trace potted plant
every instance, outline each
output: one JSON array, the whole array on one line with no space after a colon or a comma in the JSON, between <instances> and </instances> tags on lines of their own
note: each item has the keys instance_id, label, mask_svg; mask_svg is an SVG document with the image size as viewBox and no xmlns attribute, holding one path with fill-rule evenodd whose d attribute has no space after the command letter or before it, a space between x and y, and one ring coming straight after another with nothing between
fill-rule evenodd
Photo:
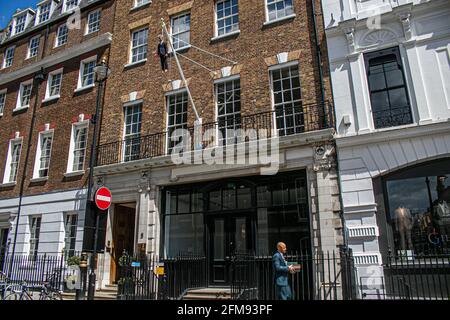
<instances>
[{"instance_id":1,"label":"potted plant","mask_svg":"<svg viewBox=\"0 0 450 320\"><path fill-rule=\"evenodd\" d=\"M74 285L76 282L80 280L79 277L81 277L81 272L79 272L79 269L81 258L80 256L72 256L67 259L67 264L68 268L73 271L66 275L66 276L64 280L64 291L67 292L75 292ZM74 272L77 268L78 266L78 272Z\"/></svg>"}]
</instances>

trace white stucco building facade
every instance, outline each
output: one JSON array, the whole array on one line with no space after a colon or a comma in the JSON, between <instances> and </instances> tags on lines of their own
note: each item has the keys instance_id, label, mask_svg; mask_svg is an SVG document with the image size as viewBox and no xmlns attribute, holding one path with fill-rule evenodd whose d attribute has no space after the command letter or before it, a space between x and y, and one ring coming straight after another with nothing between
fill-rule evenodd
<instances>
[{"instance_id":1,"label":"white stucco building facade","mask_svg":"<svg viewBox=\"0 0 450 320\"><path fill-rule=\"evenodd\" d=\"M6 241L7 252L11 253L15 234L17 231L17 236L15 254L20 255L38 254L57 255L70 250L72 255L76 252L81 252L82 248L83 233L86 198L86 189L75 189L41 194L23 197L20 216L17 220L18 212L19 197L0 200L0 226L3 230L8 231L8 237ZM68 226L73 230L68 230Z\"/></svg>"},{"instance_id":2,"label":"white stucco building facade","mask_svg":"<svg viewBox=\"0 0 450 320\"><path fill-rule=\"evenodd\" d=\"M411 221L415 227L439 203L447 201L450 145L450 3L446 1L432 1L324 0L323 6L336 114L336 137L340 182L347 241L355 255L359 279L367 292L375 294L382 284L382 266L388 253L398 253L400 249L416 255L423 253L418 249L419 233L409 227L406 237L399 233L395 204L402 202L412 215ZM428 185L429 201L426 206L413 205L414 201L426 194L425 180ZM393 184L402 182L405 186L404 191L393 189ZM443 245L449 242L443 226L441 232ZM407 200L406 192L412 197L417 190L418 195L415 200ZM430 183L439 190L437 195Z\"/></svg>"}]
</instances>

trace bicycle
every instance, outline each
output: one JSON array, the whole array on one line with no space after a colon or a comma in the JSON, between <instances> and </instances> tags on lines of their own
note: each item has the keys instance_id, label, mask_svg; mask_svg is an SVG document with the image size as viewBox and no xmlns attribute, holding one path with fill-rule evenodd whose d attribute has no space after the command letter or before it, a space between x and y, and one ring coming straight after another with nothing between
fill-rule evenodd
<instances>
[{"instance_id":1,"label":"bicycle","mask_svg":"<svg viewBox=\"0 0 450 320\"><path fill-rule=\"evenodd\" d=\"M4 300L33 300L33 299L28 290L30 287L25 283L27 282L23 282L20 286L20 290L16 290L15 285L11 285L11 293L7 295L6 295Z\"/></svg>"},{"instance_id":2,"label":"bicycle","mask_svg":"<svg viewBox=\"0 0 450 320\"><path fill-rule=\"evenodd\" d=\"M62 300L62 296L60 291L55 289L51 286L49 282L45 282L41 285L35 286L29 286L26 282L22 282L20 290L16 291L12 285L11 289L11 293L5 296L4 300L33 300L33 291L30 292L30 289L40 289L39 300Z\"/></svg>"}]
</instances>

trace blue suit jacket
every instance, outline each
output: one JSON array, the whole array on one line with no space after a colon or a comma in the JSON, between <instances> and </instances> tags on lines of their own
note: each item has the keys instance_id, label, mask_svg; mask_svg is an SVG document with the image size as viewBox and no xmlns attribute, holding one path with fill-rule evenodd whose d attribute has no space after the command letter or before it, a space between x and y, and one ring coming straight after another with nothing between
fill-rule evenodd
<instances>
[{"instance_id":1,"label":"blue suit jacket","mask_svg":"<svg viewBox=\"0 0 450 320\"><path fill-rule=\"evenodd\" d=\"M281 286L288 286L288 278L289 270L287 264L282 257L282 255L277 251L273 256L272 260L273 264L274 276L274 281L276 285Z\"/></svg>"}]
</instances>

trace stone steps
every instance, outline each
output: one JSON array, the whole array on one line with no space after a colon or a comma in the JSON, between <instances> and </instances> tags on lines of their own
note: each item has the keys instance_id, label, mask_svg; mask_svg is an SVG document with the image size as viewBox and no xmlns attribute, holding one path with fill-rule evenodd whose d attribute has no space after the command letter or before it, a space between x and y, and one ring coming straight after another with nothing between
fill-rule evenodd
<instances>
[{"instance_id":1,"label":"stone steps","mask_svg":"<svg viewBox=\"0 0 450 320\"><path fill-rule=\"evenodd\" d=\"M100 289L95 292L94 300L117 300L117 285L106 285L105 288ZM63 300L75 300L75 293L64 293L62 294Z\"/></svg>"},{"instance_id":2,"label":"stone steps","mask_svg":"<svg viewBox=\"0 0 450 320\"><path fill-rule=\"evenodd\" d=\"M211 288L207 288L193 289L188 291L183 298L183 300L231 300L231 289L229 288L213 288L209 287Z\"/></svg>"}]
</instances>

